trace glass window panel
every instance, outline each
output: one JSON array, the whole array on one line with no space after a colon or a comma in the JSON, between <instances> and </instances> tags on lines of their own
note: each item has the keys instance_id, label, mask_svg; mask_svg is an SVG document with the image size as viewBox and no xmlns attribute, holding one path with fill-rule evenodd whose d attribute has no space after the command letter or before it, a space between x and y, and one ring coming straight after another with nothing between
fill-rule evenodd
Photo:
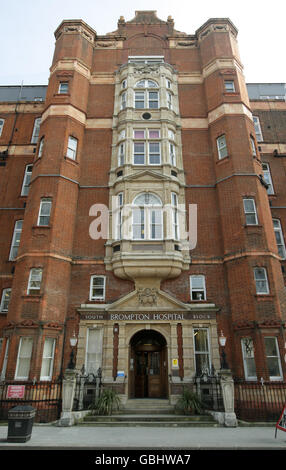
<instances>
[{"instance_id":1,"label":"glass window panel","mask_svg":"<svg viewBox=\"0 0 286 470\"><path fill-rule=\"evenodd\" d=\"M135 130L134 133L134 138L139 139L144 139L145 137L145 131L143 130Z\"/></svg>"},{"instance_id":2,"label":"glass window panel","mask_svg":"<svg viewBox=\"0 0 286 470\"><path fill-rule=\"evenodd\" d=\"M196 352L207 352L209 351L208 342L208 334L207 330L200 329L196 329L198 330L195 330L195 348Z\"/></svg>"},{"instance_id":3,"label":"glass window panel","mask_svg":"<svg viewBox=\"0 0 286 470\"><path fill-rule=\"evenodd\" d=\"M157 83L151 80L148 80L148 84L147 82L148 87L153 88L151 87L155 88L159 88L158 87Z\"/></svg>"},{"instance_id":4,"label":"glass window panel","mask_svg":"<svg viewBox=\"0 0 286 470\"><path fill-rule=\"evenodd\" d=\"M102 366L102 347L103 329L89 329L88 332L87 344L86 359L86 369L87 373L97 374L98 369Z\"/></svg>"},{"instance_id":5,"label":"glass window panel","mask_svg":"<svg viewBox=\"0 0 286 470\"><path fill-rule=\"evenodd\" d=\"M156 139L160 138L160 131L158 130L150 130L149 133L149 138Z\"/></svg>"},{"instance_id":6,"label":"glass window panel","mask_svg":"<svg viewBox=\"0 0 286 470\"><path fill-rule=\"evenodd\" d=\"M16 378L20 378L27 379L29 375L31 357L32 353L33 339L29 337L22 337L20 340L19 347L18 358L16 370Z\"/></svg>"}]
</instances>

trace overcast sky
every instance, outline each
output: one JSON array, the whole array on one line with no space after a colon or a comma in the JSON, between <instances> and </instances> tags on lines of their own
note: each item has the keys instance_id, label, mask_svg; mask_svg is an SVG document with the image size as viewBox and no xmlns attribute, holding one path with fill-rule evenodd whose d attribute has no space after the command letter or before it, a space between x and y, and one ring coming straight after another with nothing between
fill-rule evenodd
<instances>
[{"instance_id":1,"label":"overcast sky","mask_svg":"<svg viewBox=\"0 0 286 470\"><path fill-rule=\"evenodd\" d=\"M126 22L135 16L135 10L156 10L159 18L166 21L168 16L172 16L175 22L175 29L191 35L210 18L228 17L238 29L238 39L241 58L244 68L246 83L277 83L286 82L285 35L286 0L243 0L239 2L230 0L178 0L174 1L164 0L45 0L0 0L1 9L0 20L0 85L26 85L47 84L54 48L54 32L63 19L82 19L101 35L116 30L119 17L124 15Z\"/></svg>"}]
</instances>

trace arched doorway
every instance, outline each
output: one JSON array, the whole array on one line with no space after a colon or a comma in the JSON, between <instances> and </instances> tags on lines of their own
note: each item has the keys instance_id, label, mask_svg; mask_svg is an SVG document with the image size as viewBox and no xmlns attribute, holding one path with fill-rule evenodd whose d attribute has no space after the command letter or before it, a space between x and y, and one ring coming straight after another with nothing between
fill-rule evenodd
<instances>
[{"instance_id":1,"label":"arched doorway","mask_svg":"<svg viewBox=\"0 0 286 470\"><path fill-rule=\"evenodd\" d=\"M130 398L167 398L167 378L168 374L167 355L167 344L165 339L160 333L153 330L141 330L132 337L130 343L130 359L129 382L129 392Z\"/></svg>"}]
</instances>

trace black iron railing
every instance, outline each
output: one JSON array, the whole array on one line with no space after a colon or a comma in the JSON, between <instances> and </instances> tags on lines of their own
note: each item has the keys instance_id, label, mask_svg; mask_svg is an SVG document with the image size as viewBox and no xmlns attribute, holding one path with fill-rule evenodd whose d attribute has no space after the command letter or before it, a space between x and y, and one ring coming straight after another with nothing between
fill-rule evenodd
<instances>
[{"instance_id":1,"label":"black iron railing","mask_svg":"<svg viewBox=\"0 0 286 470\"><path fill-rule=\"evenodd\" d=\"M46 382L42 381L38 382L24 381L6 381L4 382L0 382L0 420L7 421L8 417L8 411L12 408L19 405L28 405L34 407L36 410L35 422L46 423L56 421L60 416L62 404L62 381L50 382Z\"/></svg>"},{"instance_id":2,"label":"black iron railing","mask_svg":"<svg viewBox=\"0 0 286 470\"><path fill-rule=\"evenodd\" d=\"M284 406L286 401L286 382L274 382L263 381L251 382L239 379L234 379L235 396L234 401L235 412L238 419L249 421L270 421L277 422Z\"/></svg>"},{"instance_id":3,"label":"black iron railing","mask_svg":"<svg viewBox=\"0 0 286 470\"><path fill-rule=\"evenodd\" d=\"M74 398L73 411L87 410L91 404L93 404L100 395L102 387L102 371L100 367L96 374L90 373L85 372L84 365L80 372L76 376L76 384Z\"/></svg>"},{"instance_id":4,"label":"black iron railing","mask_svg":"<svg viewBox=\"0 0 286 470\"><path fill-rule=\"evenodd\" d=\"M195 390L197 395L199 396L205 407L207 409L215 411L224 411L223 396L222 397L221 381L219 376L216 372L212 366L212 369L201 373L196 375L194 379Z\"/></svg>"}]
</instances>

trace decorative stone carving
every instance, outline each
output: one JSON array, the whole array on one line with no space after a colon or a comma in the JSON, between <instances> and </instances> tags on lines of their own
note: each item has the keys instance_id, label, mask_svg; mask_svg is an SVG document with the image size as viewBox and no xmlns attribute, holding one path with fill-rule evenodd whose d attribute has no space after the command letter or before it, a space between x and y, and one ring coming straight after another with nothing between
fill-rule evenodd
<instances>
[{"instance_id":1,"label":"decorative stone carving","mask_svg":"<svg viewBox=\"0 0 286 470\"><path fill-rule=\"evenodd\" d=\"M157 303L157 289L153 288L139 288L138 291L138 295L139 303L142 305L153 305Z\"/></svg>"},{"instance_id":2,"label":"decorative stone carving","mask_svg":"<svg viewBox=\"0 0 286 470\"><path fill-rule=\"evenodd\" d=\"M116 47L116 43L114 42L98 42L97 44L96 42L96 47L101 47L105 48L112 47Z\"/></svg>"},{"instance_id":3,"label":"decorative stone carving","mask_svg":"<svg viewBox=\"0 0 286 470\"><path fill-rule=\"evenodd\" d=\"M159 74L159 64L151 64L153 65L147 64L134 64L134 72L138 74L153 73Z\"/></svg>"},{"instance_id":4,"label":"decorative stone carving","mask_svg":"<svg viewBox=\"0 0 286 470\"><path fill-rule=\"evenodd\" d=\"M196 46L196 42L192 41L193 42L187 41L179 41L178 43L177 41L177 46L189 47L193 47Z\"/></svg>"}]
</instances>

